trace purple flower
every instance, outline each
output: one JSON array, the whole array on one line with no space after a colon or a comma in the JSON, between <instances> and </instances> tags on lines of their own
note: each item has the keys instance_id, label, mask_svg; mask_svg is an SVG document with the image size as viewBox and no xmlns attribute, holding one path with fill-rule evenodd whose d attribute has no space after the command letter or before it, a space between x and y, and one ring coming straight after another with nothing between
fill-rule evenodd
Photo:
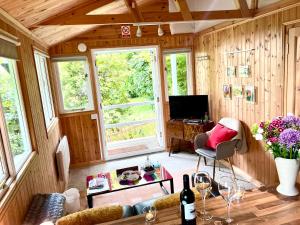
<instances>
[{"instance_id":1,"label":"purple flower","mask_svg":"<svg viewBox=\"0 0 300 225\"><path fill-rule=\"evenodd\" d=\"M280 144L281 144L287 147L288 148L290 148L296 145L299 145L300 143L300 131L290 128L289 128L285 130L279 135L279 140Z\"/></svg>"},{"instance_id":2,"label":"purple flower","mask_svg":"<svg viewBox=\"0 0 300 225\"><path fill-rule=\"evenodd\" d=\"M284 117L282 120L286 127L296 127L300 128L300 118L296 117L292 115L291 115Z\"/></svg>"}]
</instances>

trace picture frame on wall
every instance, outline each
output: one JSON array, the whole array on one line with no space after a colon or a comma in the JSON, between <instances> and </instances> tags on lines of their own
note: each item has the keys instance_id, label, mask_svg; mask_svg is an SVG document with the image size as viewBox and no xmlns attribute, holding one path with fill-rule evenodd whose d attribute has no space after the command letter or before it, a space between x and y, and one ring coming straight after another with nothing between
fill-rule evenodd
<instances>
[{"instance_id":1,"label":"picture frame on wall","mask_svg":"<svg viewBox=\"0 0 300 225\"><path fill-rule=\"evenodd\" d=\"M224 98L231 99L232 95L231 90L231 85L225 84L223 86L223 94Z\"/></svg>"},{"instance_id":2,"label":"picture frame on wall","mask_svg":"<svg viewBox=\"0 0 300 225\"><path fill-rule=\"evenodd\" d=\"M241 85L234 85L232 89L232 93L234 97L239 98L243 98L243 86Z\"/></svg>"},{"instance_id":3,"label":"picture frame on wall","mask_svg":"<svg viewBox=\"0 0 300 225\"><path fill-rule=\"evenodd\" d=\"M227 66L227 70L226 71L227 77L235 77L236 75L236 67L234 66Z\"/></svg>"},{"instance_id":4,"label":"picture frame on wall","mask_svg":"<svg viewBox=\"0 0 300 225\"><path fill-rule=\"evenodd\" d=\"M245 97L247 102L251 103L255 103L256 101L255 87L252 85L248 85L246 86L245 87Z\"/></svg>"},{"instance_id":5,"label":"picture frame on wall","mask_svg":"<svg viewBox=\"0 0 300 225\"><path fill-rule=\"evenodd\" d=\"M246 78L248 78L250 75L250 66L248 65L240 65L239 68L239 77Z\"/></svg>"}]
</instances>

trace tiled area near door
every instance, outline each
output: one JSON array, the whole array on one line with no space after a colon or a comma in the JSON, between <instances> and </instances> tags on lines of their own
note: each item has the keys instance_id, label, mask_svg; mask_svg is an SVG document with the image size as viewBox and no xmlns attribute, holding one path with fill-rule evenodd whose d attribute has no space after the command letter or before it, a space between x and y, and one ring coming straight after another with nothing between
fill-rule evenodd
<instances>
[{"instance_id":1,"label":"tiled area near door","mask_svg":"<svg viewBox=\"0 0 300 225\"><path fill-rule=\"evenodd\" d=\"M162 150L158 143L157 138L153 136L154 137L149 137L134 139L121 141L111 142L107 144L107 149L108 157L121 155L132 154L137 154L137 155L145 152L149 152L153 150L155 151L158 150Z\"/></svg>"}]
</instances>

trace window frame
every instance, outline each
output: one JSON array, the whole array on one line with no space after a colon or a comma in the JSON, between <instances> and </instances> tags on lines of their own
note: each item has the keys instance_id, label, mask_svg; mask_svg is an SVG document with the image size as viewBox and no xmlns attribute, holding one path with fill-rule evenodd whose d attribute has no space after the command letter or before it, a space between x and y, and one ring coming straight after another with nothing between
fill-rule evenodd
<instances>
[{"instance_id":1,"label":"window frame","mask_svg":"<svg viewBox=\"0 0 300 225\"><path fill-rule=\"evenodd\" d=\"M194 91L193 83L192 70L193 72L192 57L192 50L190 49L168 49L163 52L163 58L164 76L165 95L165 98L166 102L169 102L169 96L168 79L168 75L165 68L166 68L166 57L167 55L184 53L187 54L187 62L186 60L187 74L186 78L187 86L187 95L193 95Z\"/></svg>"},{"instance_id":2,"label":"window frame","mask_svg":"<svg viewBox=\"0 0 300 225\"><path fill-rule=\"evenodd\" d=\"M0 162L3 170L3 174L4 174L3 178L0 178L0 190L4 188L4 186L10 175L9 170L7 163L7 161L4 147L2 139L2 133L0 129Z\"/></svg>"},{"instance_id":3,"label":"window frame","mask_svg":"<svg viewBox=\"0 0 300 225\"><path fill-rule=\"evenodd\" d=\"M48 60L50 57L42 52L38 50L34 49L33 54L34 52L34 56L35 66L37 76L40 95L43 111L44 121L47 132L52 125L56 118L56 114L55 112L53 94L51 86L50 75L48 65ZM42 68L44 68L44 72L42 72ZM50 99L46 99L48 95ZM47 84L45 86L45 82L46 80ZM44 67L42 67L42 64L44 64ZM46 77L41 77L41 76L45 76ZM37 58L38 56L38 60L37 62ZM43 73L45 72L46 74Z\"/></svg>"},{"instance_id":4,"label":"window frame","mask_svg":"<svg viewBox=\"0 0 300 225\"><path fill-rule=\"evenodd\" d=\"M51 59L55 73L55 80L58 99L59 113L62 114L68 114L86 112L90 112L95 110L94 99L92 88L92 81L90 69L88 59L86 56L70 56L68 57L63 57L53 58ZM64 104L63 95L60 77L58 65L59 62L69 62L76 61L84 61L85 63L85 71L87 75L87 80L89 87L89 89L87 89L87 95L89 102L89 107L82 109L77 109L71 110L65 109Z\"/></svg>"},{"instance_id":5,"label":"window frame","mask_svg":"<svg viewBox=\"0 0 300 225\"><path fill-rule=\"evenodd\" d=\"M3 195L3 193L12 181L24 167L26 163L31 156L33 152L32 144L30 134L27 118L24 102L24 99L21 87L20 78L19 74L16 60L11 59L13 69L15 82L19 100L22 119L22 122L24 126L25 137L27 141L28 146L26 146L29 151L23 158L17 162L21 162L17 165L13 155L8 132L7 124L2 106L2 102L0 98L0 152L1 162L5 164L7 174L4 179L0 180L0 200ZM1 57L4 58L6 57Z\"/></svg>"}]
</instances>

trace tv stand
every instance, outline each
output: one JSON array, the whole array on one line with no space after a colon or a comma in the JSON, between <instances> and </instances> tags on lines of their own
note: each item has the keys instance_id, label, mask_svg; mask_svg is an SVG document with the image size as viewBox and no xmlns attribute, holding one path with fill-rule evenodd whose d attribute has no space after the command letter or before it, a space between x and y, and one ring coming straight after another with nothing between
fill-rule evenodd
<instances>
[{"instance_id":1,"label":"tv stand","mask_svg":"<svg viewBox=\"0 0 300 225\"><path fill-rule=\"evenodd\" d=\"M167 121L167 140L168 144L169 156L175 151L194 151L194 149L193 142L194 144L194 139L197 134L206 132L210 130L214 127L214 121L202 122L202 120L188 120L184 119L186 120L171 120Z\"/></svg>"}]
</instances>

